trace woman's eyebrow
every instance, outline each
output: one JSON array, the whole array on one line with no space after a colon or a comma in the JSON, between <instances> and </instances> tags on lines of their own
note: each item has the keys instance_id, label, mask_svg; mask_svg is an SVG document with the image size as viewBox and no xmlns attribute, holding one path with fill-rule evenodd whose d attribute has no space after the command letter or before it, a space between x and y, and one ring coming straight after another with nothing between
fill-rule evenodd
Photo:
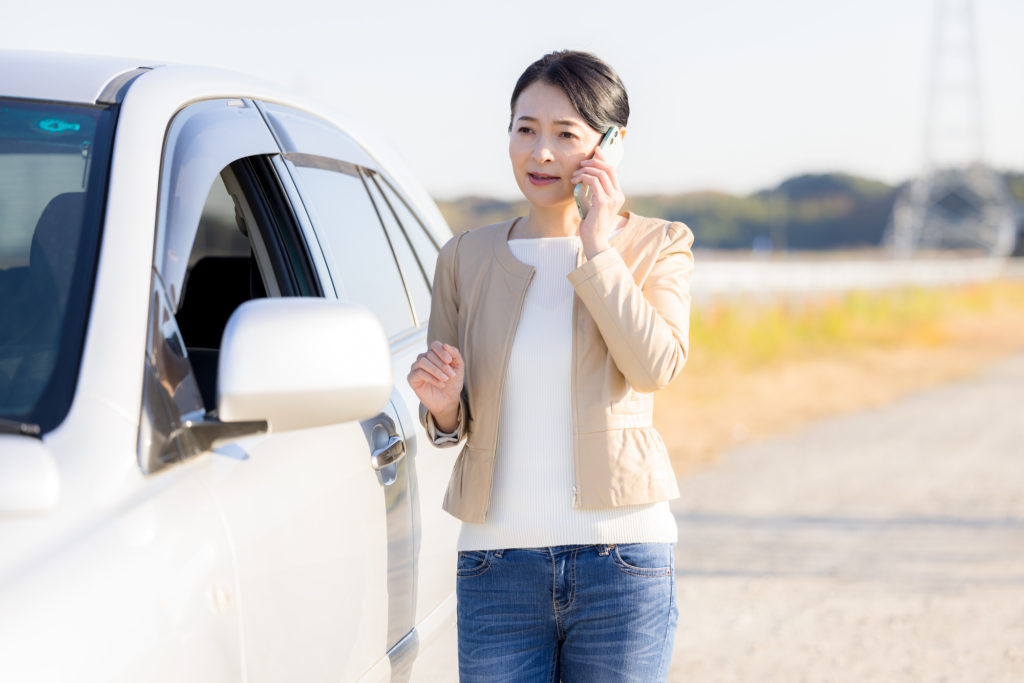
<instances>
[{"instance_id":1,"label":"woman's eyebrow","mask_svg":"<svg viewBox=\"0 0 1024 683\"><path fill-rule=\"evenodd\" d=\"M581 125L578 121L566 119L560 119L553 122L555 125L574 126L578 127ZM520 121L539 122L539 119L528 115L522 115L516 118L516 122Z\"/></svg>"}]
</instances>

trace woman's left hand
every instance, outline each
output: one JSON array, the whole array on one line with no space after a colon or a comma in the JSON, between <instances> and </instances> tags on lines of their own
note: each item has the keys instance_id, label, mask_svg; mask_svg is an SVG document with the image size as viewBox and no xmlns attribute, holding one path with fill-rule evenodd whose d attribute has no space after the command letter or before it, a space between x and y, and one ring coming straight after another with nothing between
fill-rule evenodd
<instances>
[{"instance_id":1,"label":"woman's left hand","mask_svg":"<svg viewBox=\"0 0 1024 683\"><path fill-rule=\"evenodd\" d=\"M572 174L571 181L573 185L581 182L590 189L590 206L586 216L581 223L579 231L585 255L589 259L608 248L610 235L620 220L619 214L625 198L619 186L614 167L606 161L600 148L596 148L593 158L582 161L579 169Z\"/></svg>"}]
</instances>

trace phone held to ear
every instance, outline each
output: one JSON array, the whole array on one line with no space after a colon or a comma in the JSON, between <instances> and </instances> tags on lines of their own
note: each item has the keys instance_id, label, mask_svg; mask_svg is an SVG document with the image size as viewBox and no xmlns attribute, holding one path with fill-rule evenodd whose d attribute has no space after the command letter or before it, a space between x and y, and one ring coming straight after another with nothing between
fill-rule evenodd
<instances>
[{"instance_id":1,"label":"phone held to ear","mask_svg":"<svg viewBox=\"0 0 1024 683\"><path fill-rule=\"evenodd\" d=\"M616 168L624 153L623 140L620 128L612 125L604 134L598 146L607 162ZM585 218L590 206L590 190L584 183L577 183L574 189L574 196L581 218Z\"/></svg>"}]
</instances>

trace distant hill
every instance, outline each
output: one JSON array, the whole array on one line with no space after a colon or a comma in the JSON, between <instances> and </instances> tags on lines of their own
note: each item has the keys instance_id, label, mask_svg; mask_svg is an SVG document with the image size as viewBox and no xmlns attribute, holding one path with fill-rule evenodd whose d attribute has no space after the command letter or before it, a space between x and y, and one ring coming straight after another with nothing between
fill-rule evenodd
<instances>
[{"instance_id":1,"label":"distant hill","mask_svg":"<svg viewBox=\"0 0 1024 683\"><path fill-rule=\"evenodd\" d=\"M1010 193L1020 205L1024 205L1024 172L1007 171L1003 174L1008 186Z\"/></svg>"},{"instance_id":2,"label":"distant hill","mask_svg":"<svg viewBox=\"0 0 1024 683\"><path fill-rule=\"evenodd\" d=\"M870 179L841 173L800 175L786 180L774 188L743 196L711 191L691 192L669 195L647 195L628 197L625 208L640 214L686 222L694 232L696 247L708 249L769 249L774 244L786 249L817 250L879 246L887 226L894 201L901 187ZM437 202L454 232L523 215L527 209L526 201L506 201L477 197ZM1024 202L1024 173L1007 172L1005 178L1017 202Z\"/></svg>"}]
</instances>

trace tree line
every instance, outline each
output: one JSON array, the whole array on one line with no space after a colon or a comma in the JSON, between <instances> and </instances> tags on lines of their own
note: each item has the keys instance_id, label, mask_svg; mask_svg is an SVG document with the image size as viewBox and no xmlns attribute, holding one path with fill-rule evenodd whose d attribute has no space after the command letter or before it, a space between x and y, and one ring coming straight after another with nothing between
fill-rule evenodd
<instances>
[{"instance_id":1,"label":"tree line","mask_svg":"<svg viewBox=\"0 0 1024 683\"><path fill-rule=\"evenodd\" d=\"M706 249L779 250L822 250L876 247L881 244L890 219L893 205L903 186L842 173L803 174L787 179L773 188L745 195L709 191L627 197L625 209L641 214L685 222L695 233L695 246ZM437 202L454 232L508 219L526 213L527 202L475 197ZM1019 203L1024 203L1024 173L1006 172L1004 176L1011 194Z\"/></svg>"}]
</instances>

